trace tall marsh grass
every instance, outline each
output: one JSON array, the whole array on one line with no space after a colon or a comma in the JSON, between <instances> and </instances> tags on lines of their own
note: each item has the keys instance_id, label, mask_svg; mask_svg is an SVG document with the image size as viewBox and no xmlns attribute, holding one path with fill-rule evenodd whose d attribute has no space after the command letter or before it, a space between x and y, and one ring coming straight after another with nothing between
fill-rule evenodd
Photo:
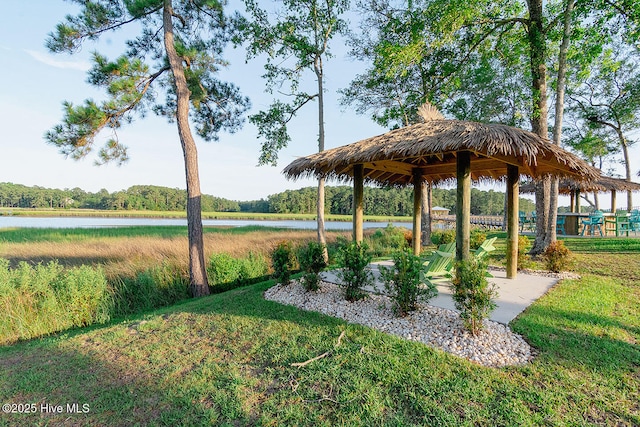
<instances>
[{"instance_id":1,"label":"tall marsh grass","mask_svg":"<svg viewBox=\"0 0 640 427\"><path fill-rule=\"evenodd\" d=\"M8 260L0 259L0 345L22 339L27 339L74 327L84 326L108 321L113 307L113 299L103 269L87 266L83 266L66 269L54 261L48 263L31 266L23 262L14 269L10 269Z\"/></svg>"},{"instance_id":2,"label":"tall marsh grass","mask_svg":"<svg viewBox=\"0 0 640 427\"><path fill-rule=\"evenodd\" d=\"M185 227L133 227L110 229L40 229L0 230L0 345L44 335L74 327L105 322L111 319L170 305L188 298L188 243ZM283 238L300 245L316 238L314 231L262 229L253 226L240 229L206 229L205 247L211 291L217 293L259 281L270 273L269 252ZM338 233L330 233L330 240L334 240Z\"/></svg>"}]
</instances>

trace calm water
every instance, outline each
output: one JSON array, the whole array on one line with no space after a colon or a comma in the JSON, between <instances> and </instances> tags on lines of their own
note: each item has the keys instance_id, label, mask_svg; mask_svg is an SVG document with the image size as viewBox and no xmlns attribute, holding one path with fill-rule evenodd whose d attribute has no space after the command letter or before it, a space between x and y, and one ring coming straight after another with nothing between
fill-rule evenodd
<instances>
[{"instance_id":1,"label":"calm water","mask_svg":"<svg viewBox=\"0 0 640 427\"><path fill-rule=\"evenodd\" d=\"M81 217L36 217L0 216L0 229L5 228L91 228L137 226L187 226L186 219L125 218ZM216 219L204 219L203 226L225 226L236 227L253 225L269 227L279 227L297 229L316 229L316 221L292 220L238 220ZM327 230L352 230L352 222L328 221L324 224ZM389 222L364 222L364 228L373 228L386 227ZM392 225L405 227L411 229L413 224L406 222L393 222Z\"/></svg>"}]
</instances>

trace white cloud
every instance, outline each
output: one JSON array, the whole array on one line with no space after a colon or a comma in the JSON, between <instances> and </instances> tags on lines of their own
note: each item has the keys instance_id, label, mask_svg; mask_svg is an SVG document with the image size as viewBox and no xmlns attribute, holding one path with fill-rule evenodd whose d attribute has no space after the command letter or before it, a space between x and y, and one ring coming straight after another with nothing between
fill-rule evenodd
<instances>
[{"instance_id":1,"label":"white cloud","mask_svg":"<svg viewBox=\"0 0 640 427\"><path fill-rule=\"evenodd\" d=\"M55 59L53 56L39 52L31 50L25 50L31 57L40 62L53 67L64 69L73 69L82 71L86 71L91 68L91 64L86 61L66 61Z\"/></svg>"}]
</instances>

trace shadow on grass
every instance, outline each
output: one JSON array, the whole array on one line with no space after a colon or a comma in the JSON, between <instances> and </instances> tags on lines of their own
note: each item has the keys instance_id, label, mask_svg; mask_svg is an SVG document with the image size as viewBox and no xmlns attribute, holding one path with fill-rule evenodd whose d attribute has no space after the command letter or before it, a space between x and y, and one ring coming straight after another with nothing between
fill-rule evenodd
<instances>
[{"instance_id":1,"label":"shadow on grass","mask_svg":"<svg viewBox=\"0 0 640 427\"><path fill-rule=\"evenodd\" d=\"M525 315L518 318L511 326L514 331L523 335L529 343L541 351L568 364L578 363L586 365L594 371L605 371L615 373L622 369L627 372L632 372L640 367L640 327L617 320L613 317L608 317L582 312L535 306L529 308Z\"/></svg>"},{"instance_id":2,"label":"shadow on grass","mask_svg":"<svg viewBox=\"0 0 640 427\"><path fill-rule=\"evenodd\" d=\"M33 351L6 354L0 353L0 366L3 380L0 386L0 400L5 404L33 404L36 413L0 413L0 425L13 427L43 425L68 426L88 425L101 426L166 425L183 425L184 420L189 420L188 425L217 425L216 413L227 413L227 418L250 419L249 415L243 412L241 397L233 395L233 387L220 392L225 396L205 395L197 399L180 393L163 383L156 373L137 369L135 358L125 356L118 352L98 355L99 348L88 338L76 349L49 348ZM225 409L210 410L224 402Z\"/></svg>"}]
</instances>

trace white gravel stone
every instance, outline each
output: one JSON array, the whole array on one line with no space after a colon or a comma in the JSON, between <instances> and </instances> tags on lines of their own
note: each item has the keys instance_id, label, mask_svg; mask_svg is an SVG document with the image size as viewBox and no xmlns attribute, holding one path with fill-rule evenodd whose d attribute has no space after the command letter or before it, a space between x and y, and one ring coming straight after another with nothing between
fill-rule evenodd
<instances>
[{"instance_id":1,"label":"white gravel stone","mask_svg":"<svg viewBox=\"0 0 640 427\"><path fill-rule=\"evenodd\" d=\"M422 342L427 345L467 359L484 366L495 367L527 364L533 357L531 348L521 336L512 332L508 326L484 319L484 329L475 337L465 329L458 313L454 311L428 305L420 305L418 310L402 318L394 315L392 302L387 296L371 294L364 301L348 302L344 298L342 289L337 285L322 281L318 292L307 292L302 285L294 281L288 286L276 285L265 292L265 299L297 307L309 311L314 311L342 319L348 322L363 325L410 340Z\"/></svg>"}]
</instances>

